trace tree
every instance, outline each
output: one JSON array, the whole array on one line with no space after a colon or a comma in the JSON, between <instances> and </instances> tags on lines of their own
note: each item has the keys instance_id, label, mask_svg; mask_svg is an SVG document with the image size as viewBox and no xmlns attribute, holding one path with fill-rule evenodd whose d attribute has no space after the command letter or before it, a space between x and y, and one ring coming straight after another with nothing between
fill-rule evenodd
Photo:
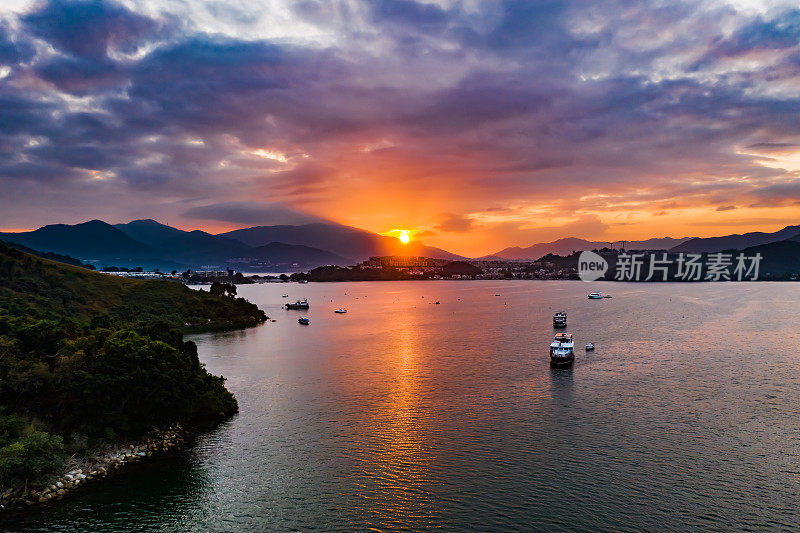
<instances>
[{"instance_id":1,"label":"tree","mask_svg":"<svg viewBox=\"0 0 800 533\"><path fill-rule=\"evenodd\" d=\"M58 435L52 435L43 431L34 431L19 440L0 449L0 481L5 486L12 484L18 484L39 483L62 468L65 460L63 438Z\"/></svg>"}]
</instances>

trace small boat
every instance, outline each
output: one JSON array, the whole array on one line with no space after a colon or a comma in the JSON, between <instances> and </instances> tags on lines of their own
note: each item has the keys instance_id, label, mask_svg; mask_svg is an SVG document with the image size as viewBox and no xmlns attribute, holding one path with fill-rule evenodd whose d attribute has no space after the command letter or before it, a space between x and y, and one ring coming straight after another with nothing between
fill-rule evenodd
<instances>
[{"instance_id":1,"label":"small boat","mask_svg":"<svg viewBox=\"0 0 800 533\"><path fill-rule=\"evenodd\" d=\"M294 303L289 303L285 304L286 309L309 309L310 307L308 302L305 298L301 300L298 300Z\"/></svg>"},{"instance_id":2,"label":"small boat","mask_svg":"<svg viewBox=\"0 0 800 533\"><path fill-rule=\"evenodd\" d=\"M610 295L603 295L603 298L614 298Z\"/></svg>"},{"instance_id":3,"label":"small boat","mask_svg":"<svg viewBox=\"0 0 800 533\"><path fill-rule=\"evenodd\" d=\"M298 318L298 323L302 325L309 325L310 323L309 319L306 317L302 317Z\"/></svg>"},{"instance_id":4,"label":"small boat","mask_svg":"<svg viewBox=\"0 0 800 533\"><path fill-rule=\"evenodd\" d=\"M574 361L574 342L571 334L567 333L560 333L555 335L554 341L550 344L550 361L551 367L562 368L571 366Z\"/></svg>"},{"instance_id":5,"label":"small boat","mask_svg":"<svg viewBox=\"0 0 800 533\"><path fill-rule=\"evenodd\" d=\"M436 305L440 305L440 303L441 302L437 301L433 303Z\"/></svg>"},{"instance_id":6,"label":"small boat","mask_svg":"<svg viewBox=\"0 0 800 533\"><path fill-rule=\"evenodd\" d=\"M588 351L593 351L595 347L593 343L587 343L585 346L585 350Z\"/></svg>"},{"instance_id":7,"label":"small boat","mask_svg":"<svg viewBox=\"0 0 800 533\"><path fill-rule=\"evenodd\" d=\"M348 312L347 311L346 309L339 308L341 309L338 309L334 310L334 313L340 314L344 314Z\"/></svg>"},{"instance_id":8,"label":"small boat","mask_svg":"<svg viewBox=\"0 0 800 533\"><path fill-rule=\"evenodd\" d=\"M588 295L588 299L602 299L603 297L602 293L598 291L599 292L593 292Z\"/></svg>"},{"instance_id":9,"label":"small boat","mask_svg":"<svg viewBox=\"0 0 800 533\"><path fill-rule=\"evenodd\" d=\"M553 321L553 327L558 328L567 327L567 317L566 312L558 312L554 314Z\"/></svg>"},{"instance_id":10,"label":"small boat","mask_svg":"<svg viewBox=\"0 0 800 533\"><path fill-rule=\"evenodd\" d=\"M302 284L306 284L309 282L306 280L299 280L299 283Z\"/></svg>"},{"instance_id":11,"label":"small boat","mask_svg":"<svg viewBox=\"0 0 800 533\"><path fill-rule=\"evenodd\" d=\"M287 298L289 295L287 294L282 295L283 298Z\"/></svg>"}]
</instances>

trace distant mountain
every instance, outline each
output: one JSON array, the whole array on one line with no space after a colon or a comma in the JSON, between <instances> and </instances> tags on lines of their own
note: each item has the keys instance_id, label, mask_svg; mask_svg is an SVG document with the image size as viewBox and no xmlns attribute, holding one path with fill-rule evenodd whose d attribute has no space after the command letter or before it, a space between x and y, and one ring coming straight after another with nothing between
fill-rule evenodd
<instances>
[{"instance_id":1,"label":"distant mountain","mask_svg":"<svg viewBox=\"0 0 800 533\"><path fill-rule=\"evenodd\" d=\"M690 239L670 249L671 252L686 252L690 253L713 252L717 252L725 250L742 250L746 248L785 240L800 235L800 225L788 226L774 233L754 232L707 238L696 238Z\"/></svg>"},{"instance_id":2,"label":"distant mountain","mask_svg":"<svg viewBox=\"0 0 800 533\"><path fill-rule=\"evenodd\" d=\"M39 254L53 254L68 255L80 261L93 263L97 266L142 267L146 269L181 270L188 268L199 269L207 266L224 267L233 267L237 269L266 268L273 270L288 270L332 264L345 265L353 263L351 259L325 250L307 246L270 242L264 245L252 246L231 238L210 234L199 230L185 231L150 220L137 220L124 224L110 225L102 221L95 220L81 224L45 226L34 231L15 233L0 233L0 239L14 246L22 246L37 250Z\"/></svg>"},{"instance_id":3,"label":"distant mountain","mask_svg":"<svg viewBox=\"0 0 800 533\"><path fill-rule=\"evenodd\" d=\"M508 260L521 260L525 259L536 260L548 254L552 254L564 256L570 254L574 251L592 250L611 246L610 241L589 241L584 239L569 237L546 243L539 243L525 248L517 247L507 248L484 258L498 257ZM675 246L689 238L666 238L653 238L641 241L625 241L625 250L665 250Z\"/></svg>"},{"instance_id":4,"label":"distant mountain","mask_svg":"<svg viewBox=\"0 0 800 533\"><path fill-rule=\"evenodd\" d=\"M768 274L770 279L778 279L783 278L789 275L796 275L800 274L800 236L791 239L763 244L756 246L745 248L741 252L747 257L754 257L757 253L761 254L762 258L759 269L759 279L765 279Z\"/></svg>"},{"instance_id":5,"label":"distant mountain","mask_svg":"<svg viewBox=\"0 0 800 533\"><path fill-rule=\"evenodd\" d=\"M117 224L113 226L135 240L159 250L161 255L173 261L188 265L207 265L226 264L231 258L255 257L252 253L252 247L246 245L239 241L207 233L199 230L189 231L180 230L148 219L149 220L137 220L124 224Z\"/></svg>"},{"instance_id":6,"label":"distant mountain","mask_svg":"<svg viewBox=\"0 0 800 533\"><path fill-rule=\"evenodd\" d=\"M14 233L0 233L0 240L23 245L39 251L71 256L86 262L124 266L157 266L162 263L159 251L130 237L116 228L100 220L94 220L74 225L59 224L48 225L33 231ZM161 266L170 266L168 263Z\"/></svg>"},{"instance_id":7,"label":"distant mountain","mask_svg":"<svg viewBox=\"0 0 800 533\"><path fill-rule=\"evenodd\" d=\"M411 255L442 259L459 260L465 258L441 249L423 245L417 242L412 242L404 245L396 238L379 235L365 230L342 225L326 223L314 223L302 225L259 226L237 230L221 234L221 236L232 238L252 246L259 246L272 242L308 246L329 251L340 256L352 259L351 263L365 260L372 256L400 255L407 256Z\"/></svg>"},{"instance_id":8,"label":"distant mountain","mask_svg":"<svg viewBox=\"0 0 800 533\"><path fill-rule=\"evenodd\" d=\"M350 265L353 261L330 252L307 246L273 242L266 245L252 248L251 256L262 262L269 262L272 269L277 271L314 268L318 266L331 265Z\"/></svg>"}]
</instances>

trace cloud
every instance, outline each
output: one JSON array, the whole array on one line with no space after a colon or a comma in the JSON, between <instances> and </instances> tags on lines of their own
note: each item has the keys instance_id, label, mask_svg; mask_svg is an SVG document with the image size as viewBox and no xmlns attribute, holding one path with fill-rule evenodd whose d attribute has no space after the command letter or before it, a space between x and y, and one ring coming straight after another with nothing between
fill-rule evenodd
<instances>
[{"instance_id":1,"label":"cloud","mask_svg":"<svg viewBox=\"0 0 800 533\"><path fill-rule=\"evenodd\" d=\"M732 205L729 205L725 206L720 206L716 208L716 211L720 212L723 211L728 211L736 209L736 207Z\"/></svg>"},{"instance_id":2,"label":"cloud","mask_svg":"<svg viewBox=\"0 0 800 533\"><path fill-rule=\"evenodd\" d=\"M440 222L435 228L443 232L468 233L474 229L474 220L456 215L448 214L445 219Z\"/></svg>"},{"instance_id":3,"label":"cloud","mask_svg":"<svg viewBox=\"0 0 800 533\"><path fill-rule=\"evenodd\" d=\"M323 222L320 218L293 210L279 204L251 202L227 202L197 206L186 210L182 215L190 219L199 220L207 220L247 225L277 225L284 224L293 225Z\"/></svg>"},{"instance_id":4,"label":"cloud","mask_svg":"<svg viewBox=\"0 0 800 533\"><path fill-rule=\"evenodd\" d=\"M114 2L99 0L48 0L38 9L22 17L21 21L29 34L44 40L60 50L79 57L103 57L113 48L128 53L135 51L138 46L157 35L162 28L162 24L152 18L138 14Z\"/></svg>"},{"instance_id":5,"label":"cloud","mask_svg":"<svg viewBox=\"0 0 800 533\"><path fill-rule=\"evenodd\" d=\"M19 208L19 195L0 194L0 208L23 218L7 222L15 226L77 216L64 205L98 197L114 219L132 218L134 206L194 205L183 212L185 220L244 224L297 219L301 211L382 231L403 225L437 228L436 243L461 242L483 232L500 242L549 239L547 234L596 236L638 213L664 213L664 223L687 208L714 211L737 204L736 215L754 206L789 205L797 198L791 170L767 165L771 156L793 153L800 144L800 65L795 52L800 33L800 10L776 7L758 14L698 1L667 5L653 1L619 4L607 1L556 2L552 0L436 3L411 1L271 3L248 11L206 0L149 4L97 0L47 0L0 20L0 192L41 187L42 197L61 199L48 209L31 199L29 211ZM535 223L519 219L528 209Z\"/></svg>"}]
</instances>

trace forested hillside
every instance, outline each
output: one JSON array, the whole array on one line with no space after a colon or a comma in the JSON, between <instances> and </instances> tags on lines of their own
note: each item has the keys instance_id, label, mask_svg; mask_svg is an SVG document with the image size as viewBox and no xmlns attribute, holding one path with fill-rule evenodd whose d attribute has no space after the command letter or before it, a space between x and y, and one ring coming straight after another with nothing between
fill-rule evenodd
<instances>
[{"instance_id":1,"label":"forested hillside","mask_svg":"<svg viewBox=\"0 0 800 533\"><path fill-rule=\"evenodd\" d=\"M224 388L224 379L208 373L200 363L194 342L184 342L181 329L221 329L256 325L266 320L262 311L245 300L194 291L176 282L123 279L43 259L0 245L0 492L14 486L42 483L62 466L67 453L83 453L96 446L121 439L135 439L153 429L177 422L198 427L208 426L238 410L235 398Z\"/></svg>"}]
</instances>

